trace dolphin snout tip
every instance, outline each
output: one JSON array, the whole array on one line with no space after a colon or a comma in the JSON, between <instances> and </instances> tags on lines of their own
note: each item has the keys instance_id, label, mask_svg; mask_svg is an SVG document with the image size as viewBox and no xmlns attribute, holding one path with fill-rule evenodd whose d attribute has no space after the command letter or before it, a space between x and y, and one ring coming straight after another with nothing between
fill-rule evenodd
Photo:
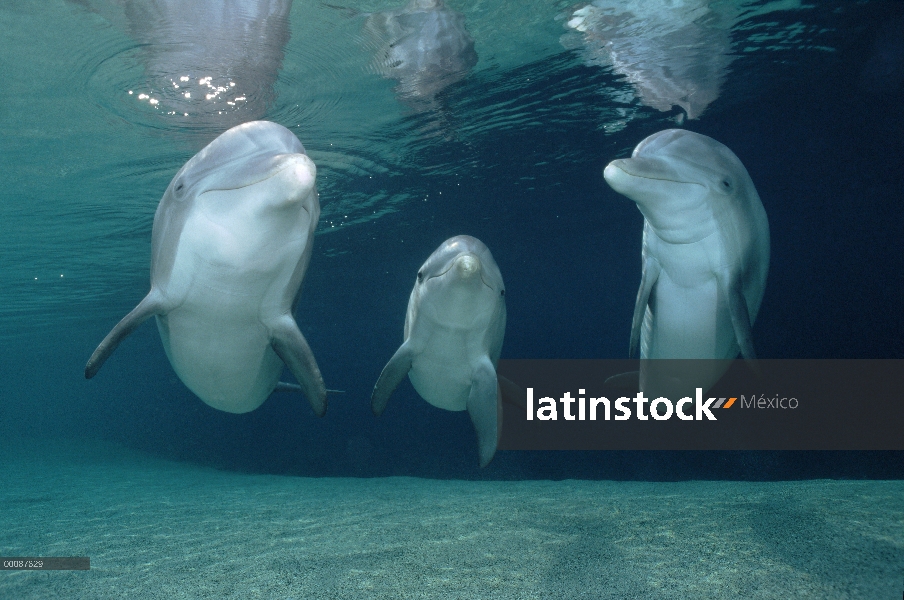
<instances>
[{"instance_id":1,"label":"dolphin snout tip","mask_svg":"<svg viewBox=\"0 0 904 600\"><path fill-rule=\"evenodd\" d=\"M480 261L476 256L470 254L466 254L459 257L455 260L455 267L461 276L467 278L479 273L481 268Z\"/></svg>"},{"instance_id":2,"label":"dolphin snout tip","mask_svg":"<svg viewBox=\"0 0 904 600\"><path fill-rule=\"evenodd\" d=\"M624 168L624 162L620 159L611 162L604 168L603 173L604 179L611 189L619 193L627 195L630 188L632 178L630 172Z\"/></svg>"},{"instance_id":3,"label":"dolphin snout tip","mask_svg":"<svg viewBox=\"0 0 904 600\"><path fill-rule=\"evenodd\" d=\"M312 178L316 178L316 166L312 160L307 155L301 154L296 154L291 156L286 160L286 164L288 165L299 175Z\"/></svg>"},{"instance_id":4,"label":"dolphin snout tip","mask_svg":"<svg viewBox=\"0 0 904 600\"><path fill-rule=\"evenodd\" d=\"M611 183L612 180L623 172L623 171L617 163L620 162L616 160L611 162L607 164L603 171L603 176L606 181Z\"/></svg>"},{"instance_id":5,"label":"dolphin snout tip","mask_svg":"<svg viewBox=\"0 0 904 600\"><path fill-rule=\"evenodd\" d=\"M306 190L313 188L316 181L316 168L313 162L305 155L292 155L282 162L282 164L277 169L273 176L280 178L289 185Z\"/></svg>"}]
</instances>

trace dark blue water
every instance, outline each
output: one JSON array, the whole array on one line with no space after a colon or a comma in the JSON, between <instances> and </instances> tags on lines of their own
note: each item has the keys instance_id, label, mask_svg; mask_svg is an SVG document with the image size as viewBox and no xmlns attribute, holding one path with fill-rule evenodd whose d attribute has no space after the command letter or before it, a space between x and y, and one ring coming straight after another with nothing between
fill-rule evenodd
<instances>
[{"instance_id":1,"label":"dark blue water","mask_svg":"<svg viewBox=\"0 0 904 600\"><path fill-rule=\"evenodd\" d=\"M506 281L508 322L502 358L625 358L640 269L641 216L634 204L610 189L601 177L605 163L628 154L640 140L681 120L681 109L663 112L634 100L621 103L632 115L621 128L606 127L614 109L611 91L632 92L623 74L585 62L551 38L542 56L514 61L488 57L469 76L440 93L438 108L366 125L367 135L348 129L348 109L340 115L344 130L331 134L330 110L292 113L293 94L284 81L266 117L293 127L315 160L325 158L319 185L325 211L296 317L331 388L345 391L331 396L326 418L315 418L301 395L277 393L252 414L232 415L209 408L183 386L167 363L154 326L146 323L124 343L95 380L84 382L81 368L100 338L146 293L151 217L166 184L198 142L170 148L169 125L151 128L149 116L109 107L96 82L83 88L93 109L73 110L74 118L96 118L113 144L116 131L127 131L139 156L103 156L104 143L83 133L78 139L89 146L75 179L53 179L75 135L67 130L24 131L23 120L40 129L41 116L0 111L4 133L16 141L4 150L3 231L8 251L1 260L8 298L2 321L0 432L50 438L84 436L114 441L158 455L238 471L319 476L409 475L438 478L795 479L799 478L904 478L901 452L499 452L488 468L478 470L474 434L467 414L441 411L423 402L405 380L379 419L372 416L368 398L381 369L401 342L405 308L417 269L438 244L452 235L471 234L489 245ZM773 252L766 293L753 333L758 355L767 358L903 358L904 118L900 96L904 88L904 6L899 2L821 3L816 7L752 17L731 31L734 56L718 97L698 119L683 120L680 126L715 138L735 151L751 175L769 216ZM370 157L386 167L361 174L331 166L330 139L346 140L345 154ZM397 198L371 220L363 208L338 229L326 231L328 221L342 222L344 198ZM43 277L69 262L86 281L24 288L32 268ZM290 69L308 43L295 20L284 67L301 87L305 80ZM746 41L747 31L799 31L785 44ZM40 60L31 65L9 55L3 66L17 82L28 79L20 70L45 68ZM91 216L91 188L118 194ZM491 31L490 23L474 23L474 35ZM306 8L295 5L290 18L303 19ZM392 87L370 73L373 85ZM102 230L87 233L85 222Z\"/></svg>"}]
</instances>

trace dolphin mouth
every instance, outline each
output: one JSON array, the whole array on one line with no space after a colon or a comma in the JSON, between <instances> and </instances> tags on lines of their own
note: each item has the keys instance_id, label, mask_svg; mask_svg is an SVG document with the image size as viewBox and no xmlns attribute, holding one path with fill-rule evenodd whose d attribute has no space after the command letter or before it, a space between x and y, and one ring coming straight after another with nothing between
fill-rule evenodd
<instances>
[{"instance_id":1,"label":"dolphin mouth","mask_svg":"<svg viewBox=\"0 0 904 600\"><path fill-rule=\"evenodd\" d=\"M617 169L630 177L654 181L663 181L680 184L697 185L704 187L701 183L668 176L664 173L659 174L638 172L625 167L625 163L621 161L614 161L605 168Z\"/></svg>"},{"instance_id":2,"label":"dolphin mouth","mask_svg":"<svg viewBox=\"0 0 904 600\"><path fill-rule=\"evenodd\" d=\"M429 278L430 279L442 277L454 268L460 258L464 256L471 256L476 260L479 266L479 279L485 286L492 290L492 286L485 280L486 270L477 255L471 252L463 252L448 262L448 266L441 272Z\"/></svg>"},{"instance_id":3,"label":"dolphin mouth","mask_svg":"<svg viewBox=\"0 0 904 600\"><path fill-rule=\"evenodd\" d=\"M249 179L239 185L234 185L219 187L213 187L206 190L203 193L215 191L229 191L243 189L266 181L275 177L287 169L296 165L299 161L294 157L303 155L281 155L273 158L280 158L285 157L284 160L277 162L277 166L266 170L255 177Z\"/></svg>"},{"instance_id":4,"label":"dolphin mouth","mask_svg":"<svg viewBox=\"0 0 904 600\"><path fill-rule=\"evenodd\" d=\"M492 292L493 288L484 278L483 274L482 272L480 278L482 283L489 289L490 289Z\"/></svg>"}]
</instances>

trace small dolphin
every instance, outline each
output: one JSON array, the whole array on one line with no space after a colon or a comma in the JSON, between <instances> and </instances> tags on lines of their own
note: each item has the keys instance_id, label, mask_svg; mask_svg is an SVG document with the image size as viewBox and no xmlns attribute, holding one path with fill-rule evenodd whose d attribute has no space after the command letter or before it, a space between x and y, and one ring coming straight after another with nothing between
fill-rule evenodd
<instances>
[{"instance_id":1,"label":"small dolphin","mask_svg":"<svg viewBox=\"0 0 904 600\"><path fill-rule=\"evenodd\" d=\"M404 341L383 370L372 393L372 408L375 415L381 415L391 394L407 374L417 392L430 404L451 411L468 410L477 433L480 467L486 466L494 456L499 438L501 409L497 389L496 367L501 352L506 322L505 289L500 271L489 250L481 241L469 236L457 236L447 240L434 251L420 269L409 301L404 329Z\"/></svg>"},{"instance_id":2,"label":"small dolphin","mask_svg":"<svg viewBox=\"0 0 904 600\"><path fill-rule=\"evenodd\" d=\"M326 411L326 390L316 360L292 316L312 251L312 238L321 212L315 182L317 169L294 134L276 123L257 121L230 128L188 161L171 181L155 213L152 235L151 288L147 296L107 335L90 358L85 369L86 378L92 378L123 339L148 318L155 315L165 351L179 378L208 405L227 412L244 413L258 408L276 387L285 362L298 381L316 414L321 417Z\"/></svg>"},{"instance_id":3,"label":"small dolphin","mask_svg":"<svg viewBox=\"0 0 904 600\"><path fill-rule=\"evenodd\" d=\"M695 361L676 370L660 361L656 367L643 359L734 359L740 352L746 359L755 359L751 330L763 297L770 257L770 235L766 212L745 167L730 149L709 137L684 130L672 129L655 133L639 143L629 159L614 160L605 167L604 178L614 190L636 202L645 219L642 252L642 277L634 312L630 348L632 356L640 344L640 389L650 395L691 394L696 386L707 389L719 379L728 365L725 361Z\"/></svg>"}]
</instances>

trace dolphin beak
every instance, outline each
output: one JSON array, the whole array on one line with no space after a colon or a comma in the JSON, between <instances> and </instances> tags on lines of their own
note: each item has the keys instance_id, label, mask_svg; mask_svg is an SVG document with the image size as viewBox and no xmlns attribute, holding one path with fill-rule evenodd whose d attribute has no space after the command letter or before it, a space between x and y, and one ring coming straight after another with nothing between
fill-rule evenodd
<instances>
[{"instance_id":1,"label":"dolphin beak","mask_svg":"<svg viewBox=\"0 0 904 600\"><path fill-rule=\"evenodd\" d=\"M316 168L310 158L302 154L284 154L282 155L268 155L250 159L231 168L205 191L228 191L252 186L277 177L288 177L296 179L304 185L313 184Z\"/></svg>"},{"instance_id":2,"label":"dolphin beak","mask_svg":"<svg viewBox=\"0 0 904 600\"><path fill-rule=\"evenodd\" d=\"M314 188L316 177L316 167L312 161L305 155L294 155L287 163L286 167L279 172L285 171L287 168L292 169L291 175L299 185L305 188Z\"/></svg>"},{"instance_id":3,"label":"dolphin beak","mask_svg":"<svg viewBox=\"0 0 904 600\"><path fill-rule=\"evenodd\" d=\"M613 160L605 168L603 174L606 181L612 189L636 202L640 200L648 201L647 195L644 191L661 182L667 182L675 184L702 185L696 182L691 181L666 160L649 157L636 157L634 158Z\"/></svg>"},{"instance_id":4,"label":"dolphin beak","mask_svg":"<svg viewBox=\"0 0 904 600\"><path fill-rule=\"evenodd\" d=\"M603 174L605 180L613 190L624 195L632 188L631 183L633 176L628 170L625 164L627 161L623 159L619 159L611 162L605 167Z\"/></svg>"},{"instance_id":5,"label":"dolphin beak","mask_svg":"<svg viewBox=\"0 0 904 600\"><path fill-rule=\"evenodd\" d=\"M263 179L267 179L279 176L286 176L297 180L305 185L312 184L316 172L316 168L313 163L306 155L295 154L277 157L269 171Z\"/></svg>"},{"instance_id":6,"label":"dolphin beak","mask_svg":"<svg viewBox=\"0 0 904 600\"><path fill-rule=\"evenodd\" d=\"M481 266L479 259L475 256L471 254L463 254L455 259L454 263L454 267L462 279L467 279L480 274Z\"/></svg>"},{"instance_id":7,"label":"dolphin beak","mask_svg":"<svg viewBox=\"0 0 904 600\"><path fill-rule=\"evenodd\" d=\"M482 266L480 259L477 255L467 252L458 256L448 264L448 267L442 272L429 278L442 277L451 272L455 278L463 282L478 282L492 289L492 285L487 282L484 277L485 271Z\"/></svg>"},{"instance_id":8,"label":"dolphin beak","mask_svg":"<svg viewBox=\"0 0 904 600\"><path fill-rule=\"evenodd\" d=\"M475 254L464 254L455 259L453 267L457 270L459 277L463 280L469 280L478 276L481 283L491 289L494 287L489 283L485 277L486 273L482 266L480 259Z\"/></svg>"},{"instance_id":9,"label":"dolphin beak","mask_svg":"<svg viewBox=\"0 0 904 600\"><path fill-rule=\"evenodd\" d=\"M610 162L604 170L604 177L607 182L625 177L639 178L653 180L660 180L681 183L686 183L685 178L671 165L663 159L642 157L641 158L619 159Z\"/></svg>"}]
</instances>

